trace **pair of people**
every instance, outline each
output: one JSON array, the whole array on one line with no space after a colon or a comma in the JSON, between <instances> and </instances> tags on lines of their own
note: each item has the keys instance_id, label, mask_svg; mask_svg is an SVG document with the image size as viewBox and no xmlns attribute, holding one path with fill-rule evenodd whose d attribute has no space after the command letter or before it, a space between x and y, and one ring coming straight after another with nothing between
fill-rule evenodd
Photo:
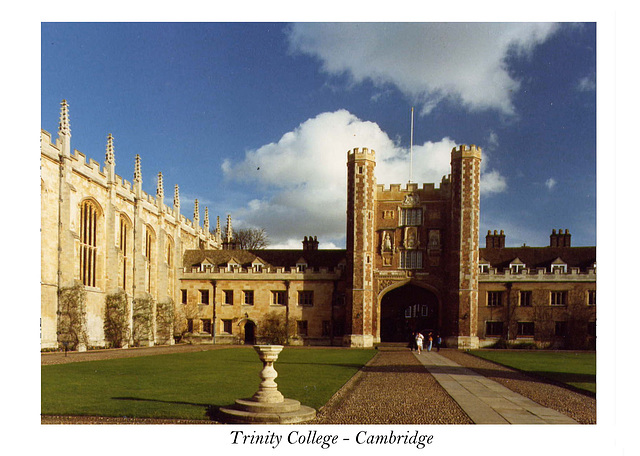
<instances>
[{"instance_id":1,"label":"pair of people","mask_svg":"<svg viewBox=\"0 0 640 456\"><path fill-rule=\"evenodd\" d=\"M424 339L425 339L423 335L418 331L415 336L415 340L418 354L420 354L423 348ZM429 331L427 338L427 351L431 351L434 342L433 333ZM441 342L441 338L439 334L436 337L437 352L440 350Z\"/></svg>"}]
</instances>

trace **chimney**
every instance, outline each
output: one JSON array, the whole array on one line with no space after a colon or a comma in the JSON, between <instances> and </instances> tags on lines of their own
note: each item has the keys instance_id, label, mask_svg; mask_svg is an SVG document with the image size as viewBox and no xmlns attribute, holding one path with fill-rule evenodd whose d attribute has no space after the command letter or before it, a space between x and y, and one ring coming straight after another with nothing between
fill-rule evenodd
<instances>
[{"instance_id":1,"label":"chimney","mask_svg":"<svg viewBox=\"0 0 640 456\"><path fill-rule=\"evenodd\" d=\"M304 251L313 251L318 250L318 247L319 243L317 240L317 236L311 237L313 236L305 236L302 242Z\"/></svg>"},{"instance_id":2,"label":"chimney","mask_svg":"<svg viewBox=\"0 0 640 456\"><path fill-rule=\"evenodd\" d=\"M571 247L571 235L568 229L564 230L560 229L557 234L555 229L553 229L550 238L550 247Z\"/></svg>"},{"instance_id":3,"label":"chimney","mask_svg":"<svg viewBox=\"0 0 640 456\"><path fill-rule=\"evenodd\" d=\"M486 248L505 248L505 239L506 237L503 230L500 230L499 235L497 230L494 230L493 235L489 229L486 238Z\"/></svg>"}]
</instances>

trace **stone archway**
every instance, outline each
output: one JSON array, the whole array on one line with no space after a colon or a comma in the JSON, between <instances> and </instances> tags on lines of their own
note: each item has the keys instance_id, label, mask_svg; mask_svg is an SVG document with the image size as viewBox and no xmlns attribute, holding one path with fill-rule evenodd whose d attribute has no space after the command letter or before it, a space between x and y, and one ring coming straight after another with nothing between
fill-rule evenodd
<instances>
[{"instance_id":1,"label":"stone archway","mask_svg":"<svg viewBox=\"0 0 640 456\"><path fill-rule=\"evenodd\" d=\"M438 298L434 292L414 284L409 283L387 292L381 299L380 322L380 342L408 342L413 331L438 330L438 321L439 305Z\"/></svg>"},{"instance_id":2,"label":"stone archway","mask_svg":"<svg viewBox=\"0 0 640 456\"><path fill-rule=\"evenodd\" d=\"M250 345L255 345L256 341L256 326L254 322L250 320L246 320L244 327L244 343Z\"/></svg>"}]
</instances>

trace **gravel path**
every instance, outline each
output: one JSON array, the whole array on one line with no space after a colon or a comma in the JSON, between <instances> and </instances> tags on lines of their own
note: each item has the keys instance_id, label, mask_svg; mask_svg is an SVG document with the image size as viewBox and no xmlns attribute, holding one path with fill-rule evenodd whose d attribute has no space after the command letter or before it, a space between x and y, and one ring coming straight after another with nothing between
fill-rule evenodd
<instances>
[{"instance_id":1,"label":"gravel path","mask_svg":"<svg viewBox=\"0 0 640 456\"><path fill-rule=\"evenodd\" d=\"M333 396L326 405L319 410L316 418L311 424L470 424L471 420L425 369L408 349L385 349L381 348L374 358ZM522 373L456 350L443 349L440 354L465 367L470 368L481 374L542 405L566 414L580 423L591 424L596 422L596 399L538 379L529 377ZM102 350L94 352L59 354L42 354L42 365L47 364L138 356L228 348L224 346L178 345L124 350ZM86 417L64 417L42 416L41 424L214 424L213 422L180 420Z\"/></svg>"},{"instance_id":2,"label":"gravel path","mask_svg":"<svg viewBox=\"0 0 640 456\"><path fill-rule=\"evenodd\" d=\"M433 376L429 374L411 352L406 350L380 350L378 354L336 394L330 400L319 412L314 424L471 424L472 422L456 403L439 385Z\"/></svg>"}]
</instances>

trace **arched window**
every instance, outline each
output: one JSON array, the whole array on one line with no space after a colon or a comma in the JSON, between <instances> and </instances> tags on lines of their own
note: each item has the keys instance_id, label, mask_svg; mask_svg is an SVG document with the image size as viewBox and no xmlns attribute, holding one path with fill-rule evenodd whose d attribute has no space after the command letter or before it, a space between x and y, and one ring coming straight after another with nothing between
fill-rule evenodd
<instances>
[{"instance_id":1,"label":"arched window","mask_svg":"<svg viewBox=\"0 0 640 456\"><path fill-rule=\"evenodd\" d=\"M121 285L124 290L127 290L128 270L130 261L129 255L130 245L130 229L131 225L128 219L123 214L120 217L119 242L119 247L122 261L120 275Z\"/></svg>"},{"instance_id":2,"label":"arched window","mask_svg":"<svg viewBox=\"0 0 640 456\"><path fill-rule=\"evenodd\" d=\"M96 270L97 248L97 225L99 212L97 207L92 201L89 200L82 202L80 214L80 277L84 286L96 287Z\"/></svg>"},{"instance_id":3,"label":"arched window","mask_svg":"<svg viewBox=\"0 0 640 456\"><path fill-rule=\"evenodd\" d=\"M149 226L146 226L145 233L145 245L144 254L146 266L146 292L151 293L152 289L153 267L152 257L154 246L155 237L153 232Z\"/></svg>"}]
</instances>

